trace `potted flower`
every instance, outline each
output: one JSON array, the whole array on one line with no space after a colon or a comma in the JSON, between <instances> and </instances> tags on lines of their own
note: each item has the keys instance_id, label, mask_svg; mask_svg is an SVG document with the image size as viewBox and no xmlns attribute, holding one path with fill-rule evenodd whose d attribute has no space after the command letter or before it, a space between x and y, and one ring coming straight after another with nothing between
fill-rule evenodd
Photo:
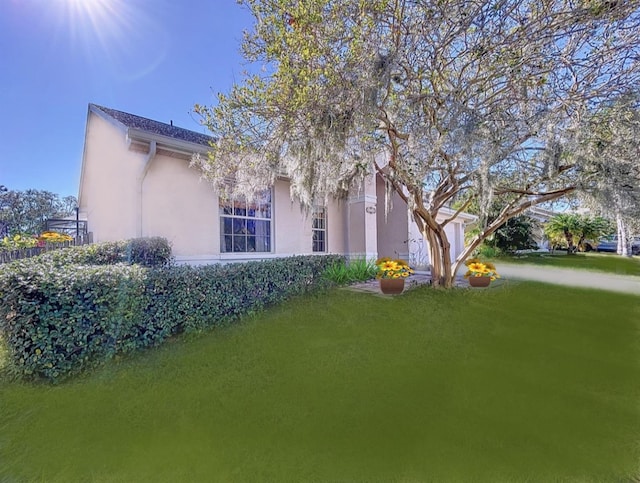
<instances>
[{"instance_id":1,"label":"potted flower","mask_svg":"<svg viewBox=\"0 0 640 483\"><path fill-rule=\"evenodd\" d=\"M495 266L491 263L487 262L483 262L476 258L473 258L466 261L467 271L464 276L464 278L469 280L469 284L473 287L487 287L491 281L495 280L500 277L497 272Z\"/></svg>"},{"instance_id":2,"label":"potted flower","mask_svg":"<svg viewBox=\"0 0 640 483\"><path fill-rule=\"evenodd\" d=\"M411 269L406 261L399 259L394 260L387 257L384 257L376 260L376 263L378 270L376 277L380 282L380 288L383 294L399 294L403 291L406 278L415 272Z\"/></svg>"}]
</instances>

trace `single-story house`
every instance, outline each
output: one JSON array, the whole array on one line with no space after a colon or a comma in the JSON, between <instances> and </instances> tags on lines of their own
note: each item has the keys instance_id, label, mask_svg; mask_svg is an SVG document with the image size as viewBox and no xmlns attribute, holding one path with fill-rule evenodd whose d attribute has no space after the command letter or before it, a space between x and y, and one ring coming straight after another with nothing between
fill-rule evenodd
<instances>
[{"instance_id":1,"label":"single-story house","mask_svg":"<svg viewBox=\"0 0 640 483\"><path fill-rule=\"evenodd\" d=\"M550 242L544 231L544 224L550 220L553 217L559 213L539 206L534 206L527 209L524 214L537 222L537 226L534 227L532 235L538 246L538 251L551 251L551 246Z\"/></svg>"},{"instance_id":2,"label":"single-story house","mask_svg":"<svg viewBox=\"0 0 640 483\"><path fill-rule=\"evenodd\" d=\"M169 239L177 262L196 264L242 261L305 254L334 253L373 259L379 256L404 257L416 268L428 268L428 250L404 203L396 194L391 212L384 216L384 182L372 174L360 189L344 200L336 200L305 215L298 202L290 200L289 181L283 177L258 200L248 203L243 200L227 200L220 198L209 184L201 180L200 173L189 166L193 153L207 153L211 136L106 107L89 103L78 199L80 218L86 221L95 243L139 237L160 236ZM472 215L461 214L446 227L454 259L464 248L464 225L476 219ZM444 209L440 215L446 217L454 213Z\"/></svg>"}]
</instances>

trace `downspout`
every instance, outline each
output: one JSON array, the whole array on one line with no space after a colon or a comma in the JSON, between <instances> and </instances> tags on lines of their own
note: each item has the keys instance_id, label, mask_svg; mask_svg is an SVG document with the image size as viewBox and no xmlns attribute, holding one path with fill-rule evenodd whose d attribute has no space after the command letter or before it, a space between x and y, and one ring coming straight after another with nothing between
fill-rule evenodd
<instances>
[{"instance_id":1,"label":"downspout","mask_svg":"<svg viewBox=\"0 0 640 483\"><path fill-rule=\"evenodd\" d=\"M152 162L156 155L157 144L155 140L151 140L149 146L149 151L144 160L144 163L141 175L139 179L138 188L138 210L137 237L143 237L143 184Z\"/></svg>"}]
</instances>

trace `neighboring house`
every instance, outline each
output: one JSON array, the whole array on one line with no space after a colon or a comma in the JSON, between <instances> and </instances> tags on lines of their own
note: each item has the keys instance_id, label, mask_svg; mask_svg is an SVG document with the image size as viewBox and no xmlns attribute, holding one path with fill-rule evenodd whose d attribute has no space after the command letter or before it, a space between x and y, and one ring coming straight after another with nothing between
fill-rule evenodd
<instances>
[{"instance_id":1,"label":"neighboring house","mask_svg":"<svg viewBox=\"0 0 640 483\"><path fill-rule=\"evenodd\" d=\"M254 202L220 199L209 184L200 180L200 173L189 165L193 153L206 153L211 138L206 135L120 111L89 104L79 194L80 219L86 220L95 243L139 237L160 236L169 239L177 262L196 264L249 260L305 254L334 253L370 259L382 256L407 258L414 267L428 267L428 251L402 200L396 194L391 211L385 216L384 182L372 176L346 200L334 201L305 215L299 204L290 198L289 183L286 178L279 179L270 191ZM476 218L462 213L446 227L454 259L464 248L464 225ZM443 209L442 217L451 216L452 212Z\"/></svg>"},{"instance_id":2,"label":"neighboring house","mask_svg":"<svg viewBox=\"0 0 640 483\"><path fill-rule=\"evenodd\" d=\"M527 209L524 213L524 215L528 216L537 222L537 227L534 228L532 235L538 246L538 251L550 251L552 248L549 240L544 231L544 224L550 220L553 217L558 214L558 212L537 206L534 206Z\"/></svg>"}]
</instances>

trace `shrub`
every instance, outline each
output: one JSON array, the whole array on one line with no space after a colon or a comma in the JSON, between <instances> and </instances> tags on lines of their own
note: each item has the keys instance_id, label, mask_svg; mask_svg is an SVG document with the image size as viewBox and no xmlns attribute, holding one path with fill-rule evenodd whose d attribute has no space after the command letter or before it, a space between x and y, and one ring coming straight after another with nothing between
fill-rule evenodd
<instances>
[{"instance_id":1,"label":"shrub","mask_svg":"<svg viewBox=\"0 0 640 483\"><path fill-rule=\"evenodd\" d=\"M501 254L501 250L495 247L482 244L473 253L479 257L486 258L490 259L499 257Z\"/></svg>"},{"instance_id":2,"label":"shrub","mask_svg":"<svg viewBox=\"0 0 640 483\"><path fill-rule=\"evenodd\" d=\"M320 287L323 283L322 274L328 265L338 260L338 256L314 256L310 257L294 257L242 264L214 265L200 267L174 266L150 269L135 265L81 266L59 265L53 260L40 257L19 261L0 267L0 295L5 302L0 307L0 329L7 346L12 370L21 376L42 378L57 381L110 358L114 355L158 344L172 334L195 331L233 320L241 315L281 301L288 297Z\"/></svg>"},{"instance_id":3,"label":"shrub","mask_svg":"<svg viewBox=\"0 0 640 483\"><path fill-rule=\"evenodd\" d=\"M8 349L5 341L0 332L0 375L2 374L7 363L8 357Z\"/></svg>"},{"instance_id":4,"label":"shrub","mask_svg":"<svg viewBox=\"0 0 640 483\"><path fill-rule=\"evenodd\" d=\"M158 237L133 239L125 241L105 242L95 244L71 247L46 252L38 257L44 263L51 263L55 266L76 265L105 265L121 263L138 264L151 267L157 267L170 265L172 261L171 248L169 243L166 239Z\"/></svg>"},{"instance_id":5,"label":"shrub","mask_svg":"<svg viewBox=\"0 0 640 483\"><path fill-rule=\"evenodd\" d=\"M364 258L357 258L347 262L344 260L338 260L327 267L324 273L324 277L328 280L339 285L344 285L357 282L370 280L374 278L378 269L373 261L368 261Z\"/></svg>"},{"instance_id":6,"label":"shrub","mask_svg":"<svg viewBox=\"0 0 640 483\"><path fill-rule=\"evenodd\" d=\"M350 273L347 265L345 260L339 260L328 266L323 275L326 279L336 284L340 285L344 285L350 283Z\"/></svg>"},{"instance_id":7,"label":"shrub","mask_svg":"<svg viewBox=\"0 0 640 483\"><path fill-rule=\"evenodd\" d=\"M10 237L8 236L3 237L0 241L0 251L11 251L30 248L35 247L38 243L38 239L31 235L27 234L16 234Z\"/></svg>"},{"instance_id":8,"label":"shrub","mask_svg":"<svg viewBox=\"0 0 640 483\"><path fill-rule=\"evenodd\" d=\"M12 369L24 376L35 375L53 380L77 371L115 353L122 337L126 337L127 325L134 323L141 316L136 306L143 287L142 281L143 271L142 267L119 264L106 266L56 266L49 262L43 262L36 257L6 265L0 272L0 294L5 302L0 308L0 330L6 340Z\"/></svg>"},{"instance_id":9,"label":"shrub","mask_svg":"<svg viewBox=\"0 0 640 483\"><path fill-rule=\"evenodd\" d=\"M165 238L159 237L152 237L148 238L140 238L129 240L126 249L126 258L129 263L152 267L156 267L167 266L172 262L171 247L169 243Z\"/></svg>"},{"instance_id":10,"label":"shrub","mask_svg":"<svg viewBox=\"0 0 640 483\"><path fill-rule=\"evenodd\" d=\"M350 273L351 277L353 281L365 281L373 279L377 273L378 269L374 261L368 261L364 258L358 258L349 261L348 265L348 269Z\"/></svg>"},{"instance_id":11,"label":"shrub","mask_svg":"<svg viewBox=\"0 0 640 483\"><path fill-rule=\"evenodd\" d=\"M108 265L126 262L126 249L128 241L118 241L116 242L104 242L95 244L71 247L62 249L49 251L39 256L38 260L43 263L50 263L58 267L70 265Z\"/></svg>"}]
</instances>

